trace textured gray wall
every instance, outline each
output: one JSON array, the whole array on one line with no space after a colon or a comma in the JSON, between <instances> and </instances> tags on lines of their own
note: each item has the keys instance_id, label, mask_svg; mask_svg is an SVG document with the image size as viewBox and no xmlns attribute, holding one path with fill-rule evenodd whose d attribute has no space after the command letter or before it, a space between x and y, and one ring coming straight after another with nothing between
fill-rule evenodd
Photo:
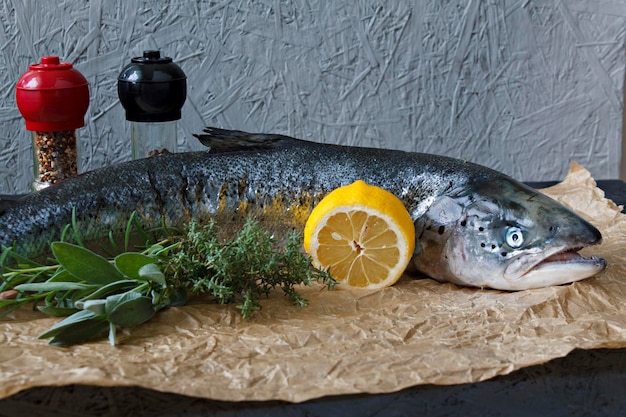
<instances>
[{"instance_id":1,"label":"textured gray wall","mask_svg":"<svg viewBox=\"0 0 626 417\"><path fill-rule=\"evenodd\" d=\"M28 66L48 54L73 63L90 81L91 100L85 127L79 130L84 149L83 164L90 169L129 159L129 126L117 97L116 79L123 66L146 49L160 49L163 55L172 56L188 75L188 97L179 126L179 141L184 149L200 149L191 135L207 124L246 130L283 133L316 141L403 149L445 154L485 164L524 180L561 179L573 159L590 169L597 178L617 178L621 143L626 25L626 2L615 0L563 0L335 1L303 0L175 1L69 0L58 4L37 0L0 0L0 156L0 193L26 192L32 177L30 139L15 104L14 85Z\"/></svg>"}]
</instances>

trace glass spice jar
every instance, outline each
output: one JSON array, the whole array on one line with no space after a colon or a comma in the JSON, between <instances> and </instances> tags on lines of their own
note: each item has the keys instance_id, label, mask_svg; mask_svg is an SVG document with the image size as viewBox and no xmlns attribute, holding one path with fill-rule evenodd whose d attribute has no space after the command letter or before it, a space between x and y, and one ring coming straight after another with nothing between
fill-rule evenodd
<instances>
[{"instance_id":1,"label":"glass spice jar","mask_svg":"<svg viewBox=\"0 0 626 417\"><path fill-rule=\"evenodd\" d=\"M132 58L130 63L124 67L118 78L118 94L121 103L125 110L126 118L131 124L131 135L132 159L138 159L177 151L176 123L181 117L181 110L186 99L186 76L182 69L169 57L162 57L159 50L144 51L143 56Z\"/></svg>"},{"instance_id":2,"label":"glass spice jar","mask_svg":"<svg viewBox=\"0 0 626 417\"><path fill-rule=\"evenodd\" d=\"M42 57L39 64L30 65L28 70L19 80L16 87L16 99L19 110L26 122L26 129L33 132L33 154L35 179L32 188L36 191L78 174L79 170L80 143L75 129L84 126L84 117L89 104L89 94L88 83L84 76L69 63L61 63L58 56Z\"/></svg>"},{"instance_id":3,"label":"glass spice jar","mask_svg":"<svg viewBox=\"0 0 626 417\"><path fill-rule=\"evenodd\" d=\"M78 175L78 155L76 130L65 130L61 131L42 132L38 131L33 132L33 146L35 158L34 164L35 168L35 181L33 184L33 189L38 190L59 182L67 178Z\"/></svg>"}]
</instances>

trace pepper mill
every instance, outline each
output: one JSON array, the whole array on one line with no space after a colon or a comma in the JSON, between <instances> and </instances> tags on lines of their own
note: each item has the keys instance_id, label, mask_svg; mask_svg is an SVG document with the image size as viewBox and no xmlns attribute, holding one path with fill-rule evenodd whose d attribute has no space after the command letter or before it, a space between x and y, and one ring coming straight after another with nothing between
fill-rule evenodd
<instances>
[{"instance_id":1,"label":"pepper mill","mask_svg":"<svg viewBox=\"0 0 626 417\"><path fill-rule=\"evenodd\" d=\"M118 95L125 110L127 120L131 122L132 159L137 159L164 153L177 152L177 132L176 121L181 118L181 110L186 98L186 75L179 66L174 63L170 57L161 57L160 51L154 50L144 51L143 56L132 58L130 63L123 69L118 78Z\"/></svg>"},{"instance_id":2,"label":"pepper mill","mask_svg":"<svg viewBox=\"0 0 626 417\"><path fill-rule=\"evenodd\" d=\"M58 56L44 56L39 64L30 65L28 71L21 76L16 85L16 100L18 108L24 118L27 130L32 131L33 143L34 173L35 177L32 188L36 191L57 183L67 178L77 175L80 170L79 164L80 144L77 137L76 129L84 126L84 117L89 105L89 89L87 79L68 62L61 63Z\"/></svg>"}]
</instances>

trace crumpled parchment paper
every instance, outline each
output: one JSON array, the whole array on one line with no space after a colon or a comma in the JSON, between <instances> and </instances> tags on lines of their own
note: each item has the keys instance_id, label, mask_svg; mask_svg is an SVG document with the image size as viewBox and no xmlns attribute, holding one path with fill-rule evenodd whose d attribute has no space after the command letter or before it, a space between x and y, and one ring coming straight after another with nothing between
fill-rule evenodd
<instances>
[{"instance_id":1,"label":"crumpled parchment paper","mask_svg":"<svg viewBox=\"0 0 626 417\"><path fill-rule=\"evenodd\" d=\"M328 395L390 392L418 384L453 384L479 381L563 356L574 349L615 348L626 347L626 272L624 248L626 237L626 220L619 207L606 199L586 170L574 163L567 179L545 192L590 219L604 234L604 244L585 251L606 258L610 266L599 276L569 285L516 292L505 292L463 288L426 279L403 278L391 288L368 292L343 289L327 291L317 287L301 289L311 305L302 309L292 306L280 291L262 302L263 308L249 319L242 319L234 306L199 304L170 309L160 313L146 325L124 331L118 346L113 347L104 341L67 348L52 347L35 337L58 321L25 308L0 321L0 399L29 387L80 384L103 386L138 386L167 392L220 400L285 400L295 402Z\"/></svg>"}]
</instances>

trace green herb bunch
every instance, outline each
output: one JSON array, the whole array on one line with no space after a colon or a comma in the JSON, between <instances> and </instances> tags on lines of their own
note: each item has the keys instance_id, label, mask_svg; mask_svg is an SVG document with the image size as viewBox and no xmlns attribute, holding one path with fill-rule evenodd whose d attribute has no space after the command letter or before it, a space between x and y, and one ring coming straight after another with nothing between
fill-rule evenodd
<instances>
[{"instance_id":1,"label":"green herb bunch","mask_svg":"<svg viewBox=\"0 0 626 417\"><path fill-rule=\"evenodd\" d=\"M193 222L189 225L186 235L173 255L168 259L164 270L169 282L178 288L184 288L195 294L210 294L221 304L237 302L245 318L260 307L258 300L263 296L268 296L271 290L279 286L297 306L304 307L308 303L293 287L300 284L309 285L314 281L322 281L328 288L334 288L335 282L327 271L311 268L311 259L300 252L301 234L291 233L288 237L283 251L276 250L276 241L257 223L248 219L235 239L227 242L219 242L216 222L203 226Z\"/></svg>"},{"instance_id":2,"label":"green herb bunch","mask_svg":"<svg viewBox=\"0 0 626 417\"><path fill-rule=\"evenodd\" d=\"M214 221L202 226L192 221L183 232L174 233L166 227L146 234L134 215L128 220L123 251L119 251L112 237L111 244L118 254L105 257L85 247L80 236L78 224L74 221L71 226L74 243L67 242L64 233L61 240L50 244L53 257L46 266L22 257L5 246L0 257L0 318L26 304L30 304L43 313L64 319L38 337L50 339L52 345L68 345L85 342L108 334L110 343L116 345L118 329L136 326L148 321L161 309L186 303L188 294L210 294L220 303L237 302L245 318L260 308L259 299L278 286L298 306L305 306L308 302L294 289L297 284L309 285L314 281L321 281L329 288L334 287L335 282L328 272L312 268L310 258L300 252L301 236L296 233L290 234L283 249L257 222L248 219L237 236L230 240L219 240L219 226ZM140 249L131 248L129 241L133 231L144 237L146 244Z\"/></svg>"}]
</instances>

